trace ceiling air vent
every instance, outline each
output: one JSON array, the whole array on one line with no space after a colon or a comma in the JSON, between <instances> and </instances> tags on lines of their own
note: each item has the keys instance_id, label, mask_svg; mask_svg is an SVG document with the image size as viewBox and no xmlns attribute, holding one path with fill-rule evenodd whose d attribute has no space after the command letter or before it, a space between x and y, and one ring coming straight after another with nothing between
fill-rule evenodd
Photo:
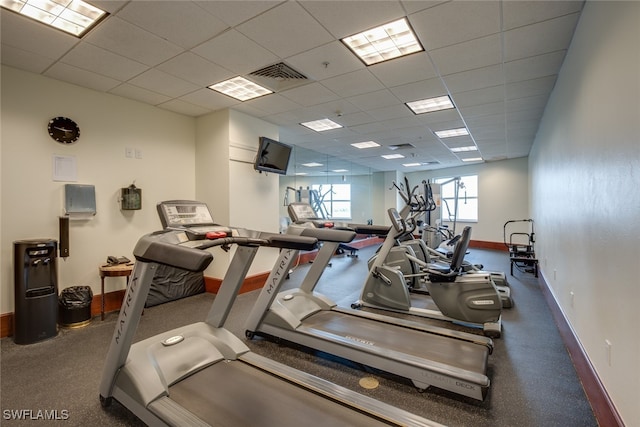
<instances>
[{"instance_id":1,"label":"ceiling air vent","mask_svg":"<svg viewBox=\"0 0 640 427\"><path fill-rule=\"evenodd\" d=\"M405 144L400 144L390 145L387 147L391 150L406 149L415 148L415 146L409 143L403 143Z\"/></svg>"},{"instance_id":2,"label":"ceiling air vent","mask_svg":"<svg viewBox=\"0 0 640 427\"><path fill-rule=\"evenodd\" d=\"M299 72L282 62L280 62L249 73L250 78L257 83L267 87L275 92L281 91L308 83L309 79Z\"/></svg>"}]
</instances>

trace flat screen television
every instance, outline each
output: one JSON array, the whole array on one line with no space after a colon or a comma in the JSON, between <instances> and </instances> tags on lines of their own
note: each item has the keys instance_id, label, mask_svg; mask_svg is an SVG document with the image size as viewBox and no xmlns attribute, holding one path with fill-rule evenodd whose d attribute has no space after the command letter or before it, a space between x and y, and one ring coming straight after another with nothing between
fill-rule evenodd
<instances>
[{"instance_id":1,"label":"flat screen television","mask_svg":"<svg viewBox=\"0 0 640 427\"><path fill-rule=\"evenodd\" d=\"M255 170L260 171L270 172L278 174L286 175L289 161L292 151L292 147L283 143L271 139L266 137L260 137L258 149L254 166Z\"/></svg>"}]
</instances>

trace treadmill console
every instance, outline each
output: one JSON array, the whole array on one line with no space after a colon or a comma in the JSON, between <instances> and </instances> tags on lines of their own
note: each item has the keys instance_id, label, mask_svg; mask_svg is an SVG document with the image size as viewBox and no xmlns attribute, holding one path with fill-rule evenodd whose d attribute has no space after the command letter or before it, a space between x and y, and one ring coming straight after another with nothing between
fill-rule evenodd
<instances>
[{"instance_id":1,"label":"treadmill console","mask_svg":"<svg viewBox=\"0 0 640 427\"><path fill-rule=\"evenodd\" d=\"M398 212L395 208L390 208L388 211L389 216L392 223L392 225L397 232L401 233L405 231L406 230L404 221L401 217Z\"/></svg>"},{"instance_id":2,"label":"treadmill console","mask_svg":"<svg viewBox=\"0 0 640 427\"><path fill-rule=\"evenodd\" d=\"M232 236L232 230L228 227L218 225L214 223L211 213L206 203L196 201L184 200L173 200L158 203L157 209L163 228L184 231L189 240L201 240L207 238L207 234L217 233L217 237Z\"/></svg>"},{"instance_id":3,"label":"treadmill console","mask_svg":"<svg viewBox=\"0 0 640 427\"><path fill-rule=\"evenodd\" d=\"M308 220L315 220L319 219L310 204L306 203L291 203L288 208L291 218L294 222L298 222Z\"/></svg>"}]
</instances>

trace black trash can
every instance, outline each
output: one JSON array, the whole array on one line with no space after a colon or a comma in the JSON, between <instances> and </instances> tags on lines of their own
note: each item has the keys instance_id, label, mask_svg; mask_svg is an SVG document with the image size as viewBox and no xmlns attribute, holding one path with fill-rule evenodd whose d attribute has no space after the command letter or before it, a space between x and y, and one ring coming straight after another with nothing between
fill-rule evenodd
<instances>
[{"instance_id":1,"label":"black trash can","mask_svg":"<svg viewBox=\"0 0 640 427\"><path fill-rule=\"evenodd\" d=\"M88 286L74 286L63 289L59 297L59 324L64 327L76 328L85 326L89 324L91 320L91 304L93 296L92 289Z\"/></svg>"}]
</instances>

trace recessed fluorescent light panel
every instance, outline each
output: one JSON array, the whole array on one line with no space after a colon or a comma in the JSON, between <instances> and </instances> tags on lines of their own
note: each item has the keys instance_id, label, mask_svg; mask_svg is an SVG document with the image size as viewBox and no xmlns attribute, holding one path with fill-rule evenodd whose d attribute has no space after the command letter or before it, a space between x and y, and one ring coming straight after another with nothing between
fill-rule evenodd
<instances>
[{"instance_id":1,"label":"recessed fluorescent light panel","mask_svg":"<svg viewBox=\"0 0 640 427\"><path fill-rule=\"evenodd\" d=\"M0 0L0 6L18 13L78 37L82 36L108 14L108 13L81 0Z\"/></svg>"},{"instance_id":2,"label":"recessed fluorescent light panel","mask_svg":"<svg viewBox=\"0 0 640 427\"><path fill-rule=\"evenodd\" d=\"M391 154L387 155L383 155L380 157L382 157L389 160L390 159L396 159L403 158L406 156L399 154Z\"/></svg>"},{"instance_id":3,"label":"recessed fluorescent light panel","mask_svg":"<svg viewBox=\"0 0 640 427\"><path fill-rule=\"evenodd\" d=\"M207 87L211 89L231 97L240 101L245 101L262 96L273 93L272 91L248 80L240 76L230 79Z\"/></svg>"},{"instance_id":4,"label":"recessed fluorescent light panel","mask_svg":"<svg viewBox=\"0 0 640 427\"><path fill-rule=\"evenodd\" d=\"M316 162L309 162L311 163L306 163L302 164L302 166L309 167L319 167L324 165Z\"/></svg>"},{"instance_id":5,"label":"recessed fluorescent light panel","mask_svg":"<svg viewBox=\"0 0 640 427\"><path fill-rule=\"evenodd\" d=\"M373 141L366 141L364 142L355 143L349 144L359 149L371 148L378 147L381 145Z\"/></svg>"},{"instance_id":6,"label":"recessed fluorescent light panel","mask_svg":"<svg viewBox=\"0 0 640 427\"><path fill-rule=\"evenodd\" d=\"M341 173L348 172L348 170L346 169L335 169L337 170L332 170L332 172L337 173Z\"/></svg>"},{"instance_id":7,"label":"recessed fluorescent light panel","mask_svg":"<svg viewBox=\"0 0 640 427\"><path fill-rule=\"evenodd\" d=\"M477 147L475 146L464 146L460 147L458 147L448 148L453 152L462 152L477 151Z\"/></svg>"},{"instance_id":8,"label":"recessed fluorescent light panel","mask_svg":"<svg viewBox=\"0 0 640 427\"><path fill-rule=\"evenodd\" d=\"M416 167L421 165L421 163L417 162L415 163L408 163L402 165L405 167Z\"/></svg>"},{"instance_id":9,"label":"recessed fluorescent light panel","mask_svg":"<svg viewBox=\"0 0 640 427\"><path fill-rule=\"evenodd\" d=\"M445 94L445 96L431 98L409 102L405 103L415 114L420 114L455 108L449 96Z\"/></svg>"},{"instance_id":10,"label":"recessed fluorescent light panel","mask_svg":"<svg viewBox=\"0 0 640 427\"><path fill-rule=\"evenodd\" d=\"M406 18L402 19L376 27L340 40L350 49L367 65L371 65L406 55L424 50L411 28Z\"/></svg>"},{"instance_id":11,"label":"recessed fluorescent light panel","mask_svg":"<svg viewBox=\"0 0 640 427\"><path fill-rule=\"evenodd\" d=\"M467 128L463 127L464 128L449 129L447 130L435 131L436 136L437 136L442 139L443 138L449 138L453 137L469 135Z\"/></svg>"},{"instance_id":12,"label":"recessed fluorescent light panel","mask_svg":"<svg viewBox=\"0 0 640 427\"><path fill-rule=\"evenodd\" d=\"M464 162L473 162L480 161L484 160L480 157L475 157L477 158L466 158L460 159Z\"/></svg>"},{"instance_id":13,"label":"recessed fluorescent light panel","mask_svg":"<svg viewBox=\"0 0 640 427\"><path fill-rule=\"evenodd\" d=\"M306 127L315 131L320 132L340 128L344 127L343 126L329 119L324 119L307 122L301 123L300 124Z\"/></svg>"}]
</instances>

